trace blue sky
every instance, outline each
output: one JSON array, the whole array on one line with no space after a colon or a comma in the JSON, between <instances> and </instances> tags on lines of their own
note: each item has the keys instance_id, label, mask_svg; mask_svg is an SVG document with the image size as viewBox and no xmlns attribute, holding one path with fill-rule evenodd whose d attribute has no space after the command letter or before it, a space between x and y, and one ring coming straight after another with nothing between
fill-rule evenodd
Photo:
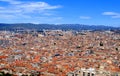
<instances>
[{"instance_id":1,"label":"blue sky","mask_svg":"<svg viewBox=\"0 0 120 76\"><path fill-rule=\"evenodd\" d=\"M0 23L42 23L59 24L63 24L67 23L68 24L72 23L79 24L99 25L116 26L120 26L120 0L0 0Z\"/></svg>"}]
</instances>

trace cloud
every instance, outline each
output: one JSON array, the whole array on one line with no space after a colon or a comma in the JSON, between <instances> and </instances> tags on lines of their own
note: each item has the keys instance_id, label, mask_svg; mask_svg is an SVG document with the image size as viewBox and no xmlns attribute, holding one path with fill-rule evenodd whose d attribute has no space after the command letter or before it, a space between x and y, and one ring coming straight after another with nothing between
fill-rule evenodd
<instances>
[{"instance_id":1,"label":"cloud","mask_svg":"<svg viewBox=\"0 0 120 76\"><path fill-rule=\"evenodd\" d=\"M16 17L14 15L4 14L0 14L0 17L3 19L11 19Z\"/></svg>"},{"instance_id":2,"label":"cloud","mask_svg":"<svg viewBox=\"0 0 120 76\"><path fill-rule=\"evenodd\" d=\"M9 3L8 4L7 6L2 5L2 7L0 4L0 18L1 16L0 20L3 19L11 19L15 20L16 18L16 20L25 19L29 21L31 20L32 21L33 19L40 18L37 20L41 20L44 19L45 16L45 19L50 18L48 19L55 20L60 19L60 17L56 15L55 10L56 9L63 7L60 5L51 5L45 2L38 1L34 2L36 1L33 2L29 1L24 2L26 1L11 0L0 0L0 1L5 2ZM35 20L34 22L36 22Z\"/></svg>"},{"instance_id":3,"label":"cloud","mask_svg":"<svg viewBox=\"0 0 120 76\"><path fill-rule=\"evenodd\" d=\"M117 15L119 13L111 12L103 12L103 15Z\"/></svg>"},{"instance_id":4,"label":"cloud","mask_svg":"<svg viewBox=\"0 0 120 76\"><path fill-rule=\"evenodd\" d=\"M37 12L40 12L45 10L49 10L56 9L62 7L59 5L54 6L47 4L49 3L41 2L32 2L28 3L24 3L20 5L16 6L17 8L23 10L25 12L35 12L33 11Z\"/></svg>"},{"instance_id":5,"label":"cloud","mask_svg":"<svg viewBox=\"0 0 120 76\"><path fill-rule=\"evenodd\" d=\"M41 12L41 11L45 11L45 10L53 10L54 9L60 8L61 6L60 5L55 5L55 6L53 6L45 2L19 2L14 0L4 0L6 2L6 1L12 3L12 4L9 4L9 6L7 6L6 7L4 6L4 7L0 6L0 9L2 9L2 10L0 10L0 13L2 11L4 13L5 12L6 13L6 11L9 13L9 12L11 13L11 11L16 12L16 11L21 11L21 13L26 13L27 12L27 13L33 13L34 12L35 13L35 12ZM14 3L18 3L18 4L14 4ZM3 0L0 0L0 1L3 1ZM34 12L34 11L36 11Z\"/></svg>"},{"instance_id":6,"label":"cloud","mask_svg":"<svg viewBox=\"0 0 120 76\"><path fill-rule=\"evenodd\" d=\"M4 7L0 7L0 10L4 9Z\"/></svg>"},{"instance_id":7,"label":"cloud","mask_svg":"<svg viewBox=\"0 0 120 76\"><path fill-rule=\"evenodd\" d=\"M120 18L120 13L112 12L103 12L102 15L112 16L110 17L112 18Z\"/></svg>"},{"instance_id":8,"label":"cloud","mask_svg":"<svg viewBox=\"0 0 120 76\"><path fill-rule=\"evenodd\" d=\"M87 16L80 16L80 19L91 19L91 17Z\"/></svg>"},{"instance_id":9,"label":"cloud","mask_svg":"<svg viewBox=\"0 0 120 76\"><path fill-rule=\"evenodd\" d=\"M4 2L8 2L10 4L21 4L21 2L20 1L12 0L0 0L0 1Z\"/></svg>"}]
</instances>

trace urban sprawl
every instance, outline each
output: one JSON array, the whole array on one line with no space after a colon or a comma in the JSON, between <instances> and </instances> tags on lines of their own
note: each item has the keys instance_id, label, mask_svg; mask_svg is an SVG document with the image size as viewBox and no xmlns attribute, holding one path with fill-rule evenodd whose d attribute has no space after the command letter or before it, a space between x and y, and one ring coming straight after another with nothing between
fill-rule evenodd
<instances>
[{"instance_id":1,"label":"urban sprawl","mask_svg":"<svg viewBox=\"0 0 120 76\"><path fill-rule=\"evenodd\" d=\"M38 31L40 32L35 31L31 31L27 30L29 31L19 31L15 32L9 31L0 31L0 76L4 73L5 74L11 74L11 76L120 76L120 34L110 31L74 31L50 30Z\"/></svg>"}]
</instances>

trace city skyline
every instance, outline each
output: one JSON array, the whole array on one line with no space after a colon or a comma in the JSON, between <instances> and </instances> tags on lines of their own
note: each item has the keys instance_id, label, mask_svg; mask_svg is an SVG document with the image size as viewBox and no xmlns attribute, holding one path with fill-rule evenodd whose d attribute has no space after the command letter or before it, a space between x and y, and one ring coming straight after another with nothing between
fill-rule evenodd
<instances>
[{"instance_id":1,"label":"city skyline","mask_svg":"<svg viewBox=\"0 0 120 76\"><path fill-rule=\"evenodd\" d=\"M0 0L0 23L40 23L57 24L81 24L98 25L116 26L119 27L120 25L120 14L119 5L120 1L118 0L114 1L116 0L69 0L71 1L64 0L33 0L23 0L25 1L19 0Z\"/></svg>"}]
</instances>

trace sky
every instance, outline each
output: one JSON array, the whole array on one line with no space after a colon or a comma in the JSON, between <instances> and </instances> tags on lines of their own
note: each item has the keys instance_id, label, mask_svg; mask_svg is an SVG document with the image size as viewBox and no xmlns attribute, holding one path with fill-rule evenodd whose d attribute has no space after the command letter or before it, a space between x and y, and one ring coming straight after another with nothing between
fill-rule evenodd
<instances>
[{"instance_id":1,"label":"sky","mask_svg":"<svg viewBox=\"0 0 120 76\"><path fill-rule=\"evenodd\" d=\"M56 24L80 24L97 25L115 26L120 26L120 0L0 0L0 23L34 23L38 24L39 23Z\"/></svg>"}]
</instances>

